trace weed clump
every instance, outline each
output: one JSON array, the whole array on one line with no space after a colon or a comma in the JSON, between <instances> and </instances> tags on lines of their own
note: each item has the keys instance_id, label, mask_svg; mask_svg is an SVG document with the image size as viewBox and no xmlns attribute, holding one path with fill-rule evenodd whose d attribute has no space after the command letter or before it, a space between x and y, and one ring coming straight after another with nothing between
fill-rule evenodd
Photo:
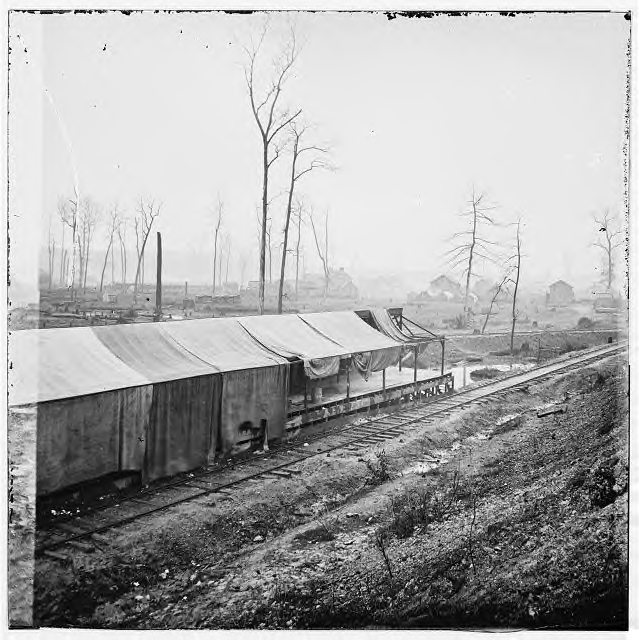
<instances>
[{"instance_id":1,"label":"weed clump","mask_svg":"<svg viewBox=\"0 0 639 640\"><path fill-rule=\"evenodd\" d=\"M383 449L374 453L374 458L366 460L366 464L368 471L368 476L366 480L366 483L373 486L379 485L392 479L389 459L386 451Z\"/></svg>"}]
</instances>

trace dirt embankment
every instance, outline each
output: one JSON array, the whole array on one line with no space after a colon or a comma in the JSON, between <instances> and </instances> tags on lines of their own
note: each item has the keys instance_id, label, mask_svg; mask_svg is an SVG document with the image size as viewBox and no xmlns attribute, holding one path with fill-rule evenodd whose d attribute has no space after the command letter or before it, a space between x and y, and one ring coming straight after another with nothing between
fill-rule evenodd
<instances>
[{"instance_id":1,"label":"dirt embankment","mask_svg":"<svg viewBox=\"0 0 639 640\"><path fill-rule=\"evenodd\" d=\"M36 617L39 624L142 628L356 628L481 627L624 628L627 620L627 419L626 384L617 360L529 387L483 407L462 411L438 423L416 427L411 434L379 449L357 454L325 454L304 462L301 476L246 489L233 500L192 503L111 534L103 554L77 554L70 567L43 560L36 569ZM566 404L566 412L537 417L537 408L552 401ZM503 421L516 413L518 420Z\"/></svg>"}]
</instances>

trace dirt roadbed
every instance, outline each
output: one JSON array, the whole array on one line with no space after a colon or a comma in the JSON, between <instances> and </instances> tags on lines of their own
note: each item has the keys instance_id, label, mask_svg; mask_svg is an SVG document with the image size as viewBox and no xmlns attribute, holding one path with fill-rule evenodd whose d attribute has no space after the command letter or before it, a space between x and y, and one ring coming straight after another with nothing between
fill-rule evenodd
<instances>
[{"instance_id":1,"label":"dirt roadbed","mask_svg":"<svg viewBox=\"0 0 639 640\"><path fill-rule=\"evenodd\" d=\"M462 410L433 424L418 426L407 436L359 453L327 453L303 462L300 476L250 484L229 498L209 496L105 534L99 552L74 554L69 564L42 557L36 564L34 613L36 625L126 628L436 628L464 627L591 628L622 629L627 626L627 582L628 438L627 383L620 359L610 358L601 364L535 384L483 406ZM553 414L539 410L543 408L564 407Z\"/></svg>"}]
</instances>

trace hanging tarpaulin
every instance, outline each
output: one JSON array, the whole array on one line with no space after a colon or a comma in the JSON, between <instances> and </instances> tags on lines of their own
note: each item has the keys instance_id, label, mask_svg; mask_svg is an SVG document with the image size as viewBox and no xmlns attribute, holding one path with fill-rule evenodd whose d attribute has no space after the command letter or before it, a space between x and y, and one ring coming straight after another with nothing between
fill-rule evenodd
<instances>
[{"instance_id":1,"label":"hanging tarpaulin","mask_svg":"<svg viewBox=\"0 0 639 640\"><path fill-rule=\"evenodd\" d=\"M355 367L363 376L366 381L372 372L377 372L396 365L399 359L399 354L400 348L361 353L353 355L353 363Z\"/></svg>"},{"instance_id":2,"label":"hanging tarpaulin","mask_svg":"<svg viewBox=\"0 0 639 640\"><path fill-rule=\"evenodd\" d=\"M275 366L273 367L223 373L223 384L219 439L209 454L210 461L217 455L223 457L234 452L237 447L246 448L252 445L242 443L254 437L257 441L261 436L263 445L281 440L285 432L288 386L288 366Z\"/></svg>"},{"instance_id":3,"label":"hanging tarpaulin","mask_svg":"<svg viewBox=\"0 0 639 640\"><path fill-rule=\"evenodd\" d=\"M153 398L150 411L145 463L145 478L150 480L193 469L207 464L210 449L214 450L219 426L219 411L222 379L220 375L210 375L156 384L153 388Z\"/></svg>"},{"instance_id":4,"label":"hanging tarpaulin","mask_svg":"<svg viewBox=\"0 0 639 640\"><path fill-rule=\"evenodd\" d=\"M324 378L335 375L339 372L340 362L340 357L331 357L329 358L319 358L304 361L304 369L306 376L310 379L317 379Z\"/></svg>"},{"instance_id":5,"label":"hanging tarpaulin","mask_svg":"<svg viewBox=\"0 0 639 640\"><path fill-rule=\"evenodd\" d=\"M387 309L381 308L372 308L370 311L377 329L387 336L399 342L415 342L415 338L401 331L390 316Z\"/></svg>"},{"instance_id":6,"label":"hanging tarpaulin","mask_svg":"<svg viewBox=\"0 0 639 640\"><path fill-rule=\"evenodd\" d=\"M301 314L300 318L323 335L347 349L353 355L355 368L363 374L367 380L371 371L379 371L396 363L399 359L401 344L376 330L365 322L353 311L332 312Z\"/></svg>"},{"instance_id":7,"label":"hanging tarpaulin","mask_svg":"<svg viewBox=\"0 0 639 640\"><path fill-rule=\"evenodd\" d=\"M38 405L37 422L37 494L44 494L107 474L124 470L141 470L142 466L151 397L151 385L44 403Z\"/></svg>"}]
</instances>

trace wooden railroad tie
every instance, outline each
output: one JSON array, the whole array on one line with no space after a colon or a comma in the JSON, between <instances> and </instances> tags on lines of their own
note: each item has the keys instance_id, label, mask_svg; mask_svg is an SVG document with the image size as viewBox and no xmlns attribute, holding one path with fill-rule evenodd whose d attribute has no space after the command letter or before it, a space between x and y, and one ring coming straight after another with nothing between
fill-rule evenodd
<instances>
[{"instance_id":1,"label":"wooden railroad tie","mask_svg":"<svg viewBox=\"0 0 639 640\"><path fill-rule=\"evenodd\" d=\"M552 414L565 413L568 407L564 404L562 405L558 405L538 410L537 417L544 417Z\"/></svg>"},{"instance_id":2,"label":"wooden railroad tie","mask_svg":"<svg viewBox=\"0 0 639 640\"><path fill-rule=\"evenodd\" d=\"M66 563L70 563L70 558L64 554L48 549L43 550L43 555L56 560Z\"/></svg>"},{"instance_id":3,"label":"wooden railroad tie","mask_svg":"<svg viewBox=\"0 0 639 640\"><path fill-rule=\"evenodd\" d=\"M87 553L91 553L95 552L95 547L92 545L82 541L78 540L68 540L67 544Z\"/></svg>"}]
</instances>

